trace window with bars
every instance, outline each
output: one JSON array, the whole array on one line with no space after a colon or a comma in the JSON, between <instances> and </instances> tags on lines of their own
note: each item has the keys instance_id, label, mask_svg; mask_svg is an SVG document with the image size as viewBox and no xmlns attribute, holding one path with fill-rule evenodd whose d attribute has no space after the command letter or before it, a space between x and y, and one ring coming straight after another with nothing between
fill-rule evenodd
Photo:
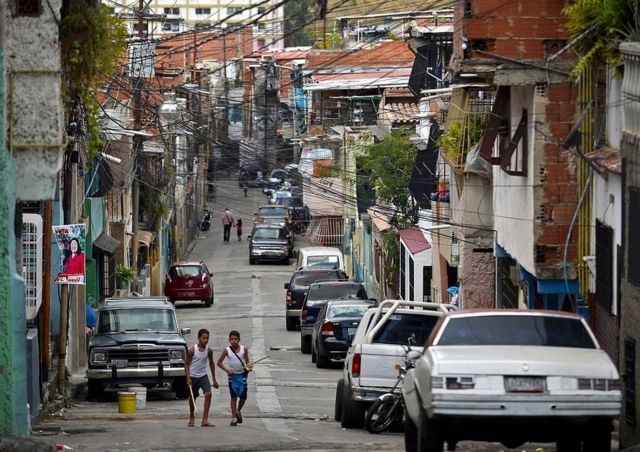
<instances>
[{"instance_id":1,"label":"window with bars","mask_svg":"<svg viewBox=\"0 0 640 452\"><path fill-rule=\"evenodd\" d=\"M40 16L43 12L42 4L41 0L13 0L12 5L12 12L14 17L36 17Z\"/></svg>"},{"instance_id":2,"label":"window with bars","mask_svg":"<svg viewBox=\"0 0 640 452\"><path fill-rule=\"evenodd\" d=\"M629 190L629 201L627 215L628 221L626 238L628 242L627 257L627 280L636 286L640 286L640 235L636 232L640 230L640 189L631 187Z\"/></svg>"},{"instance_id":3,"label":"window with bars","mask_svg":"<svg viewBox=\"0 0 640 452\"><path fill-rule=\"evenodd\" d=\"M101 298L111 297L115 295L116 284L115 265L115 257L112 255L102 254L102 265L101 272L102 270Z\"/></svg>"},{"instance_id":4,"label":"window with bars","mask_svg":"<svg viewBox=\"0 0 640 452\"><path fill-rule=\"evenodd\" d=\"M412 257L413 256L409 256L409 266L408 270L409 276L409 300L415 300L414 284L414 261Z\"/></svg>"},{"instance_id":5,"label":"window with bars","mask_svg":"<svg viewBox=\"0 0 640 452\"><path fill-rule=\"evenodd\" d=\"M406 292L406 277L405 279L406 271L406 252L404 246L401 245L400 250L400 297L405 300Z\"/></svg>"},{"instance_id":6,"label":"window with bars","mask_svg":"<svg viewBox=\"0 0 640 452\"><path fill-rule=\"evenodd\" d=\"M42 216L35 214L24 214L22 226L22 274L25 285L25 297L26 319L31 320L35 318L42 301L42 273L43 267L42 256L43 234L43 225Z\"/></svg>"}]
</instances>

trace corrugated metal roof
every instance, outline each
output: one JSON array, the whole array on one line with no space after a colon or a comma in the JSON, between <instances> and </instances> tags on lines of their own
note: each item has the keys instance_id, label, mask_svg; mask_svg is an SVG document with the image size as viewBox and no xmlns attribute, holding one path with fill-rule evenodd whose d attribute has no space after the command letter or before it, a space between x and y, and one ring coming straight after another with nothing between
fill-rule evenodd
<instances>
[{"instance_id":1,"label":"corrugated metal roof","mask_svg":"<svg viewBox=\"0 0 640 452\"><path fill-rule=\"evenodd\" d=\"M427 250L431 248L431 244L427 240L422 231L418 228L412 227L414 228L409 228L400 230L399 233L402 243L403 241L413 256L419 253Z\"/></svg>"},{"instance_id":2,"label":"corrugated metal roof","mask_svg":"<svg viewBox=\"0 0 640 452\"><path fill-rule=\"evenodd\" d=\"M601 147L586 155L586 157L598 166L612 173L618 174L622 174L622 161L620 153L618 150L606 147Z\"/></svg>"},{"instance_id":3,"label":"corrugated metal roof","mask_svg":"<svg viewBox=\"0 0 640 452\"><path fill-rule=\"evenodd\" d=\"M309 91L352 89L366 89L382 87L407 87L411 70L411 68L390 69L386 68L374 71L350 72L342 72L327 74L316 74L312 76L312 83L305 84L304 90Z\"/></svg>"}]
</instances>

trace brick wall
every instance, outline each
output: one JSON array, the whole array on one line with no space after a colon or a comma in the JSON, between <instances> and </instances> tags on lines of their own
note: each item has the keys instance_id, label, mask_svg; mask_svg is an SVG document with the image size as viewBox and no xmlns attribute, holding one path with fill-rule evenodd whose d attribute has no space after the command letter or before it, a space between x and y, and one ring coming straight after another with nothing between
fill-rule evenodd
<instances>
[{"instance_id":1,"label":"brick wall","mask_svg":"<svg viewBox=\"0 0 640 452\"><path fill-rule=\"evenodd\" d=\"M472 51L482 45L485 51L502 56L515 59L540 59L545 57L545 41L567 39L568 34L564 26L566 19L561 13L562 9L568 4L568 0L553 0L541 1L519 0L504 2L498 2L494 0L469 0L471 9L465 16L465 9L461 2L457 2L455 13L457 23L462 19L462 25L459 29L463 36L468 39L470 56L474 58L491 58L487 55ZM453 40L460 41L460 34Z\"/></svg>"},{"instance_id":2,"label":"brick wall","mask_svg":"<svg viewBox=\"0 0 640 452\"><path fill-rule=\"evenodd\" d=\"M536 177L540 184L542 193L538 210L534 215L538 221L536 223L536 244L545 248L539 248L537 258L540 265L538 269L546 269L547 273L545 277L557 279L562 277L562 265L564 257L564 246L570 224L576 208L578 199L576 160L574 153L556 144L564 141L575 123L577 99L577 91L574 85L569 83L549 85L547 92L547 101L544 105L544 119L536 133L547 135L535 153L542 152L544 158L539 161ZM577 229L575 227L568 247L567 260L570 266L575 265L577 251L576 247Z\"/></svg>"},{"instance_id":3,"label":"brick wall","mask_svg":"<svg viewBox=\"0 0 640 452\"><path fill-rule=\"evenodd\" d=\"M355 51L351 50L313 50L308 53L308 69L320 68L345 67L370 67L374 66L383 67L391 67L403 65L411 67L415 59L415 55L410 50L408 44L402 41L382 41L370 48L360 49Z\"/></svg>"}]
</instances>

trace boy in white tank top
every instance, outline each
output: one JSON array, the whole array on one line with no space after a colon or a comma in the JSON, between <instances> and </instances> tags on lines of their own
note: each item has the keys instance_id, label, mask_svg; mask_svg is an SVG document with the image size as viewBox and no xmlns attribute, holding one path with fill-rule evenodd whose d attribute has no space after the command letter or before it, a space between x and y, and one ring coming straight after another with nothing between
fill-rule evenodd
<instances>
[{"instance_id":1,"label":"boy in white tank top","mask_svg":"<svg viewBox=\"0 0 640 452\"><path fill-rule=\"evenodd\" d=\"M190 416L188 426L193 427L195 423L195 400L198 396L201 388L205 398L201 426L204 427L211 427L215 425L208 422L208 417L212 395L211 390L211 385L207 372L207 363L209 366L213 379L213 385L216 390L219 386L215 374L215 368L213 358L213 351L208 345L209 335L209 331L201 328L198 332L198 343L189 347L185 364L186 382L191 388L194 397L189 399Z\"/></svg>"},{"instance_id":2,"label":"boy in white tank top","mask_svg":"<svg viewBox=\"0 0 640 452\"><path fill-rule=\"evenodd\" d=\"M233 329L229 334L229 340L230 346L225 348L218 359L217 364L229 377L229 388L231 399L230 403L232 418L230 425L235 426L242 424L243 420L241 410L245 403L247 398L247 374L253 367L249 360L249 353L248 348L239 344L240 340L240 333ZM224 365L225 358L228 358L227 366Z\"/></svg>"}]
</instances>

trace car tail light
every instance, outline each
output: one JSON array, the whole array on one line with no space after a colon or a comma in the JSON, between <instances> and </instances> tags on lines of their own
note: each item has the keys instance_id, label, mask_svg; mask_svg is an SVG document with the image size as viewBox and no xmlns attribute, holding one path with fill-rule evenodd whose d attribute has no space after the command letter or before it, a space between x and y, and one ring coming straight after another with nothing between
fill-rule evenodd
<instances>
[{"instance_id":1,"label":"car tail light","mask_svg":"<svg viewBox=\"0 0 640 452\"><path fill-rule=\"evenodd\" d=\"M308 312L307 310L303 310L301 313L301 318L302 320L306 320L307 316L308 316Z\"/></svg>"},{"instance_id":2,"label":"car tail light","mask_svg":"<svg viewBox=\"0 0 640 452\"><path fill-rule=\"evenodd\" d=\"M473 389L475 385L473 377L446 377L446 388L455 390L464 389Z\"/></svg>"},{"instance_id":3,"label":"car tail light","mask_svg":"<svg viewBox=\"0 0 640 452\"><path fill-rule=\"evenodd\" d=\"M353 355L352 366L352 375L354 378L358 378L360 374L361 368L361 354L357 353Z\"/></svg>"},{"instance_id":4,"label":"car tail light","mask_svg":"<svg viewBox=\"0 0 640 452\"><path fill-rule=\"evenodd\" d=\"M286 303L287 305L291 305L292 303L291 291L287 291L286 296Z\"/></svg>"},{"instance_id":5,"label":"car tail light","mask_svg":"<svg viewBox=\"0 0 640 452\"><path fill-rule=\"evenodd\" d=\"M601 379L579 378L578 381L578 389L581 390L609 391L616 391L620 390L620 381L617 379Z\"/></svg>"},{"instance_id":6,"label":"car tail light","mask_svg":"<svg viewBox=\"0 0 640 452\"><path fill-rule=\"evenodd\" d=\"M431 377L431 383L432 389L442 389L443 387L443 378L441 377Z\"/></svg>"},{"instance_id":7,"label":"car tail light","mask_svg":"<svg viewBox=\"0 0 640 452\"><path fill-rule=\"evenodd\" d=\"M322 326L321 330L321 334L324 335L328 335L333 336L334 334L333 328L333 324L331 323L324 323Z\"/></svg>"}]
</instances>

